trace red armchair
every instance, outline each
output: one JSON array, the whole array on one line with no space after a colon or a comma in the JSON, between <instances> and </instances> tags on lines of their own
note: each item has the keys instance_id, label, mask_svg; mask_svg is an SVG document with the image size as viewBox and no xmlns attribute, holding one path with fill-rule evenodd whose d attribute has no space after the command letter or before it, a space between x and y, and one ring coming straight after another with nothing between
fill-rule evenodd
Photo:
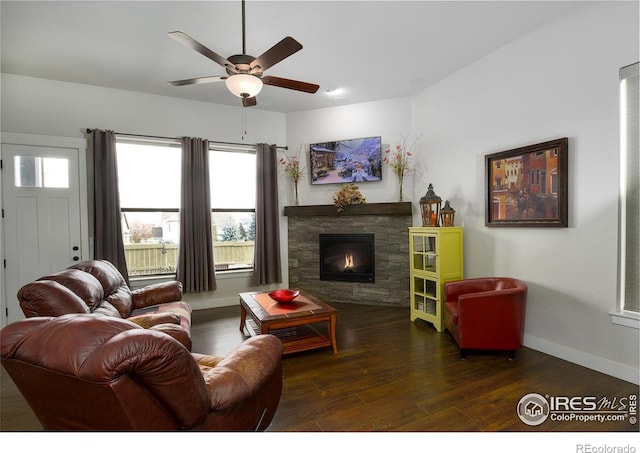
<instances>
[{"instance_id":1,"label":"red armchair","mask_svg":"<svg viewBox=\"0 0 640 453\"><path fill-rule=\"evenodd\" d=\"M511 359L522 346L524 331L526 302L528 287L523 281L514 278L492 277L460 280L445 283L445 326L461 349L463 359L468 349L485 350L498 350L509 351Z\"/></svg>"}]
</instances>

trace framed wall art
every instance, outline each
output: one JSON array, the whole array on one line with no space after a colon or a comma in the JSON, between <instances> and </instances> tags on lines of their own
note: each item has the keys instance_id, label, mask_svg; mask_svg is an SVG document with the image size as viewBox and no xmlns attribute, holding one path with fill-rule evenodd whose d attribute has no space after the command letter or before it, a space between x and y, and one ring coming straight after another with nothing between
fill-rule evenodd
<instances>
[{"instance_id":1,"label":"framed wall art","mask_svg":"<svg viewBox=\"0 0 640 453\"><path fill-rule=\"evenodd\" d=\"M491 227L568 227L568 196L567 192L568 182L568 139L567 137L491 154L485 156L486 203L485 210L485 225Z\"/></svg>"}]
</instances>

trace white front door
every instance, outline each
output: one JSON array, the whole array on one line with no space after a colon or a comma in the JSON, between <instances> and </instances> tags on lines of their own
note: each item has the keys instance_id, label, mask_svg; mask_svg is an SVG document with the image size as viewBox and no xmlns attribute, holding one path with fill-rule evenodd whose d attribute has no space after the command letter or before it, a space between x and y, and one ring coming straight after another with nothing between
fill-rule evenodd
<instances>
[{"instance_id":1,"label":"white front door","mask_svg":"<svg viewBox=\"0 0 640 453\"><path fill-rule=\"evenodd\" d=\"M84 160L85 148L79 147L50 146L57 140L36 140L42 144L6 143L3 136L2 151L3 174L2 182L4 226L3 230L4 254L4 307L2 315L3 325L24 318L16 296L20 287L44 275L62 270L82 259L88 252L82 232L83 228L81 205L80 162Z\"/></svg>"}]
</instances>

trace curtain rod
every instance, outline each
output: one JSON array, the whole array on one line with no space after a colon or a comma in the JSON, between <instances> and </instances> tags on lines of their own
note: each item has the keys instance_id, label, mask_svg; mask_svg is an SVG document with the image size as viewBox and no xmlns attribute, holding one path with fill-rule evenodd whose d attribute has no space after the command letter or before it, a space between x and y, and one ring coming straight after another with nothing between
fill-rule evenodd
<instances>
[{"instance_id":1,"label":"curtain rod","mask_svg":"<svg viewBox=\"0 0 640 453\"><path fill-rule=\"evenodd\" d=\"M115 132L116 135L126 136L130 137L149 138L161 139L166 140L173 140L180 139L180 137L169 137L149 135L123 133ZM225 142L209 140L210 143L224 145L252 146L258 146L255 144L242 143L230 142ZM279 149L288 150L288 146L280 146L276 145L276 148ZM86 131L88 133L93 133L94 129L87 128Z\"/></svg>"}]
</instances>

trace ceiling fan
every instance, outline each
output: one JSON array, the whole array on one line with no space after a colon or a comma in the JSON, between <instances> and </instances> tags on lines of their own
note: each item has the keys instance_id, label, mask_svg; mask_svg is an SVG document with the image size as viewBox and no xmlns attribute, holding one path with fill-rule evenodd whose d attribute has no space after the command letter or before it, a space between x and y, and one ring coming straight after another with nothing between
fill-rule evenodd
<instances>
[{"instance_id":1,"label":"ceiling fan","mask_svg":"<svg viewBox=\"0 0 640 453\"><path fill-rule=\"evenodd\" d=\"M216 53L186 34L180 31L168 32L170 37L219 64L226 70L227 75L221 76L209 76L169 82L172 86L181 86L214 82L225 80L227 88L235 95L241 98L244 108L257 105L256 96L262 88L263 84L314 94L318 89L320 85L262 74L268 69L298 51L302 49L302 45L292 37L287 36L257 58L246 54L245 31L245 0L242 0L242 54L229 56L225 58Z\"/></svg>"}]
</instances>

